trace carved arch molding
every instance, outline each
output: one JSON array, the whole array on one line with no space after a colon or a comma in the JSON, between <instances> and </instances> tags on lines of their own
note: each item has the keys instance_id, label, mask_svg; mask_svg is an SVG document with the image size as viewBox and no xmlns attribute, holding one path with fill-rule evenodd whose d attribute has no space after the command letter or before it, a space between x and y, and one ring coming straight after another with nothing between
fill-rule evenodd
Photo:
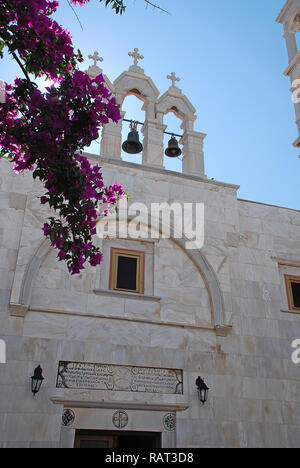
<instances>
[{"instance_id":1,"label":"carved arch molding","mask_svg":"<svg viewBox=\"0 0 300 468\"><path fill-rule=\"evenodd\" d=\"M35 250L26 267L17 264L11 295L10 304L10 312L12 316L20 317L24 317L31 306L32 291L40 268L45 259L53 248L47 239L43 239ZM206 286L210 298L212 315L215 328L218 335L222 336L226 336L228 332L232 327L226 324L224 301L219 281L215 272L207 259L201 250L186 250L185 246L188 239L184 237L181 239L176 239L171 233L171 240L175 243L185 252L187 256L194 264L198 270Z\"/></svg>"}]
</instances>

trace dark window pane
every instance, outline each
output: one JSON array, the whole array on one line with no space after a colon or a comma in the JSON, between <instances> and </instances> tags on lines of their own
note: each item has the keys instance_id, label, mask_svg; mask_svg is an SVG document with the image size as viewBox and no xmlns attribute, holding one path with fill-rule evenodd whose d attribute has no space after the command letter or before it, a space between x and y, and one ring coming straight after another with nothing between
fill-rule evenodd
<instances>
[{"instance_id":1,"label":"dark window pane","mask_svg":"<svg viewBox=\"0 0 300 468\"><path fill-rule=\"evenodd\" d=\"M300 308L300 283L293 283L292 281L291 287L292 285L292 290L294 303L294 307Z\"/></svg>"},{"instance_id":2,"label":"dark window pane","mask_svg":"<svg viewBox=\"0 0 300 468\"><path fill-rule=\"evenodd\" d=\"M80 448L87 449L94 449L109 448L109 441L107 440L86 440L82 439L84 440L80 440Z\"/></svg>"},{"instance_id":3,"label":"dark window pane","mask_svg":"<svg viewBox=\"0 0 300 468\"><path fill-rule=\"evenodd\" d=\"M135 449L138 447L145 449L150 448L156 448L159 444L159 439L160 435L150 436L139 436L139 435L132 437L128 437L125 435L121 435L123 436L118 437L117 444L117 448L127 449Z\"/></svg>"},{"instance_id":4,"label":"dark window pane","mask_svg":"<svg viewBox=\"0 0 300 468\"><path fill-rule=\"evenodd\" d=\"M136 291L137 289L137 258L123 257L119 256L118 259L118 268L117 285L117 289L123 289L127 290Z\"/></svg>"}]
</instances>

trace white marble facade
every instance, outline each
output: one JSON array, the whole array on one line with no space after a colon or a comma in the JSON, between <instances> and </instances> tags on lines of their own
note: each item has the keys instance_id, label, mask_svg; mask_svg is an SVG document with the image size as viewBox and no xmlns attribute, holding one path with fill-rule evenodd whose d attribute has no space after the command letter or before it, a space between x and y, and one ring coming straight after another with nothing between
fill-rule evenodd
<instances>
[{"instance_id":1,"label":"white marble facade","mask_svg":"<svg viewBox=\"0 0 300 468\"><path fill-rule=\"evenodd\" d=\"M73 447L76 429L113 430L112 417L116 410L125 410L129 418L127 430L162 432L162 447L196 448L211 447L300 447L300 367L291 361L293 340L300 339L300 315L289 310L284 282L284 273L300 276L300 212L237 199L238 186L207 179L204 172L203 143L205 135L194 131L195 108L175 85L175 76L169 91L160 97L154 82L146 75L136 62L113 83L105 79L121 105L127 94L135 94L145 102L144 149L142 166L121 160L121 125L104 127L101 156L89 155L91 163L102 165L106 184L116 181L124 185L132 201L146 204L178 201L205 204L205 246L200 250L187 251L182 242L174 239L147 240L105 239L100 242L105 257L100 268L89 268L79 276L70 277L65 266L57 261L56 253L43 238L41 227L49 212L38 201L43 188L28 174L14 175L8 162L0 161L0 338L6 342L7 364L0 364L0 447ZM59 361L183 370L183 394L177 395L55 388ZM146 257L145 295L123 294L109 291L109 253L112 246L143 251ZM184 152L183 173L168 172L163 166L163 117L170 109L182 120ZM38 364L42 366L45 380L37 396L33 398L30 387L30 378ZM200 374L210 388L208 403L204 406L199 403L195 381ZM176 431L167 431L162 422L168 412L176 416ZM71 409L76 419L67 427L61 426L64 409ZM96 58L90 73L99 71Z\"/></svg>"}]
</instances>

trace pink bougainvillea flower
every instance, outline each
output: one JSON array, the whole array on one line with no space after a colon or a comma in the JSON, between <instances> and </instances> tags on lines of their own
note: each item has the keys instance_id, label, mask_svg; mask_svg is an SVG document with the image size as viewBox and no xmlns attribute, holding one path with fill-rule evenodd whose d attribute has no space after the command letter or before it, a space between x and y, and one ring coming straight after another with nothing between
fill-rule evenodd
<instances>
[{"instance_id":1,"label":"pink bougainvillea flower","mask_svg":"<svg viewBox=\"0 0 300 468\"><path fill-rule=\"evenodd\" d=\"M111 93L106 87L102 74L93 79L76 67L82 60L80 51L75 54L70 33L61 27L51 16L58 10L59 2L55 0L1 0L0 37L13 57L21 64L26 79L17 78L13 85L6 85L4 98L0 104L0 157L7 156L12 162L14 172L33 171L33 177L39 179L44 185L46 192L40 199L41 204L46 205L55 210L58 216L52 217L43 226L44 235L50 239L52 246L59 250L58 259L66 262L71 274L79 274L88 260L91 266L97 266L102 260L102 255L98 248L93 245L92 237L96 232L96 224L99 213L99 203L105 205L105 211L124 197L124 189L116 183L111 187L105 187L101 170L98 166L92 167L87 158L79 153L98 137L101 127L111 121L116 123L121 119L119 107ZM51 80L55 83L41 92L29 76L42 76ZM72 5L84 5L89 0L69 0Z\"/></svg>"}]
</instances>

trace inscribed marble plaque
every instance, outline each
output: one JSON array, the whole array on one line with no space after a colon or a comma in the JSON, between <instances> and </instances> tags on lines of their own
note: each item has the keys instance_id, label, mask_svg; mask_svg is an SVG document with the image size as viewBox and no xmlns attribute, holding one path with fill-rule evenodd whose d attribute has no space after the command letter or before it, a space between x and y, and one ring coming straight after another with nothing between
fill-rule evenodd
<instances>
[{"instance_id":1,"label":"inscribed marble plaque","mask_svg":"<svg viewBox=\"0 0 300 468\"><path fill-rule=\"evenodd\" d=\"M57 381L57 388L81 389L92 390L104 390L134 392L169 394L183 394L183 371L167 369L111 365L68 362L60 362L59 365Z\"/></svg>"}]
</instances>

